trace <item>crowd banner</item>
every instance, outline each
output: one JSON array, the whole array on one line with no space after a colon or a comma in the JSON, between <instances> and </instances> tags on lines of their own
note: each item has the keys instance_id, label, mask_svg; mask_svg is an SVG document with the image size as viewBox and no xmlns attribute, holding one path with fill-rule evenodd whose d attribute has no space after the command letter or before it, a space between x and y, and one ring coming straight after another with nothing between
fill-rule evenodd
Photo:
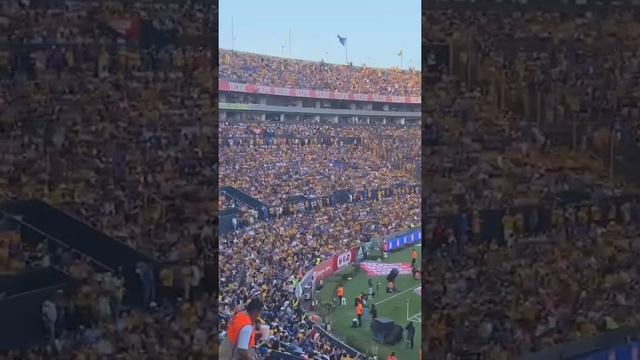
<instances>
[{"instance_id":1,"label":"crowd banner","mask_svg":"<svg viewBox=\"0 0 640 360\"><path fill-rule=\"evenodd\" d=\"M637 339L640 334L640 328L619 328L619 329L608 331L595 336L555 345L551 347L535 352L525 354L521 356L521 360L559 360L564 359L587 360L619 360L640 359L640 341Z\"/></svg>"},{"instance_id":2,"label":"crowd banner","mask_svg":"<svg viewBox=\"0 0 640 360\"><path fill-rule=\"evenodd\" d=\"M218 80L219 91L237 92L268 95L295 97L320 99L341 100L392 103L409 104L421 104L421 97L398 96L369 94L359 94L345 93L330 91L320 91L304 89L284 88L231 82L224 80Z\"/></svg>"},{"instance_id":3,"label":"crowd banner","mask_svg":"<svg viewBox=\"0 0 640 360\"><path fill-rule=\"evenodd\" d=\"M408 194L413 193L418 194L421 190L421 184L403 184L399 183L390 187L384 188L354 191L348 189L337 191L331 195L318 197L298 197L305 201L288 202L283 209L282 214L286 216L303 212L312 212L322 207L335 206L347 203L355 203L367 201L378 201L382 199L397 196L400 194ZM269 212L273 213L277 207L271 205Z\"/></svg>"},{"instance_id":4,"label":"crowd banner","mask_svg":"<svg viewBox=\"0 0 640 360\"><path fill-rule=\"evenodd\" d=\"M598 353L583 356L578 360L617 360L640 359L640 341L636 341L636 342L620 345L612 349L598 352Z\"/></svg>"},{"instance_id":5,"label":"crowd banner","mask_svg":"<svg viewBox=\"0 0 640 360\"><path fill-rule=\"evenodd\" d=\"M421 243L422 236L421 229L418 228L407 233L402 234L386 240L388 250L391 251L397 250L420 243Z\"/></svg>"},{"instance_id":6,"label":"crowd banner","mask_svg":"<svg viewBox=\"0 0 640 360\"><path fill-rule=\"evenodd\" d=\"M511 216L511 221L518 221L522 223L514 228L514 234L520 238L533 237L543 234L548 234L554 231L566 231L583 226L579 223L585 220L589 223L605 225L613 221L619 223L640 222L640 195L633 193L621 195L592 198L580 196L578 192L562 192L538 204L515 206L508 208L501 208L453 213L427 213L425 224L426 243L428 247L436 248L446 242L446 229L453 229L456 239L467 238L475 242L494 242L504 246L505 238L504 222L507 216ZM556 219L560 218L565 219L561 223Z\"/></svg>"},{"instance_id":7,"label":"crowd banner","mask_svg":"<svg viewBox=\"0 0 640 360\"><path fill-rule=\"evenodd\" d=\"M130 41L134 41L139 40L141 31L141 20L136 17L110 16L100 16L99 18L102 22L110 27L121 35L125 37Z\"/></svg>"}]
</instances>

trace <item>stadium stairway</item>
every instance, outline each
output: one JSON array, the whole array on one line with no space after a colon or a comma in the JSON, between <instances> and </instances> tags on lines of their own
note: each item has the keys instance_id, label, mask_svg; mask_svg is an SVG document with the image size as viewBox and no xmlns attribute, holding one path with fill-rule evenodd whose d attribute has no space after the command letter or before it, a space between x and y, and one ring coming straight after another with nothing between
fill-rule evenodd
<instances>
[{"instance_id":1,"label":"stadium stairway","mask_svg":"<svg viewBox=\"0 0 640 360\"><path fill-rule=\"evenodd\" d=\"M157 264L155 260L83 222L76 218L39 200L19 200L2 204L0 210L18 217L22 225L21 234L23 241L43 241L47 237L88 257L103 271L114 272L118 269L122 270L127 290L123 304L129 306L140 306L142 302L142 285L136 270L137 263L142 262L151 265L157 269Z\"/></svg>"}]
</instances>

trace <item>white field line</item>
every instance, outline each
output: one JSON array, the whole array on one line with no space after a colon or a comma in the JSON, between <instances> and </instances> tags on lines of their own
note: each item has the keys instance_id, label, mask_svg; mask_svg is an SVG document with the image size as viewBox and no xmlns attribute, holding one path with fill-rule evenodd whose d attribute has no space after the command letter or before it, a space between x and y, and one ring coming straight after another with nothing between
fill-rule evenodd
<instances>
[{"instance_id":1,"label":"white field line","mask_svg":"<svg viewBox=\"0 0 640 360\"><path fill-rule=\"evenodd\" d=\"M421 286L421 283L420 285L414 286L414 287L403 291L390 297L383 300L379 302L374 304L376 306L394 298L395 298L403 294L413 290Z\"/></svg>"},{"instance_id":2,"label":"white field line","mask_svg":"<svg viewBox=\"0 0 640 360\"><path fill-rule=\"evenodd\" d=\"M421 312L412 316L407 319L408 320L421 323Z\"/></svg>"}]
</instances>

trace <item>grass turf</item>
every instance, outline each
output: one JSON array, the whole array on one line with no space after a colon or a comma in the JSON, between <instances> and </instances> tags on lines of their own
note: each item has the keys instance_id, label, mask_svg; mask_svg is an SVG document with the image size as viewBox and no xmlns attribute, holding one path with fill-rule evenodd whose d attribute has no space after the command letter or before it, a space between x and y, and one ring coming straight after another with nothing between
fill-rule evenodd
<instances>
[{"instance_id":1,"label":"grass turf","mask_svg":"<svg viewBox=\"0 0 640 360\"><path fill-rule=\"evenodd\" d=\"M420 287L420 281L414 279L409 275L399 275L396 280L397 292L390 294L385 293L386 281L386 275L373 277L374 291L376 282L380 282L378 295L369 299L367 305L375 304L378 311L378 317L388 317L404 328L407 324L407 300L409 300L409 319L414 322L416 332L414 338L414 349L406 348L405 340L392 346L375 342L370 329L371 319L370 313L363 321L362 327L356 328L351 327L352 320L355 316L354 299L359 293L368 291L368 276L366 272L352 267L337 274L326 280L319 297L320 303L320 314L327 320L330 311L330 321L333 333L351 346L364 353L373 354L376 346L378 359L385 359L391 352L395 352L396 356L399 360L412 360L418 358L421 339L421 298L413 289ZM412 246L392 253L382 262L389 263L410 263ZM343 283L345 296L347 300L346 306L336 306L337 299L329 311L327 303L332 302L338 283ZM421 264L421 250L417 247L417 263ZM351 280L346 280L351 276Z\"/></svg>"}]
</instances>

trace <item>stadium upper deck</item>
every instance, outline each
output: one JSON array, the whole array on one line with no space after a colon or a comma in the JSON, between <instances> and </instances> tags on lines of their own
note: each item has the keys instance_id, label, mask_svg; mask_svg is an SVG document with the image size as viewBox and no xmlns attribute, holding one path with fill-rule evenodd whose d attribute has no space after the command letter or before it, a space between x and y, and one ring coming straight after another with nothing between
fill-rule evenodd
<instances>
[{"instance_id":1,"label":"stadium upper deck","mask_svg":"<svg viewBox=\"0 0 640 360\"><path fill-rule=\"evenodd\" d=\"M236 120L281 121L285 120L342 123L365 123L400 124L419 123L421 115L420 103L419 90L420 73L415 71L388 70L338 65L330 65L319 62L302 61L252 54L227 51L221 49L219 90L220 94L220 121ZM391 86L386 87L374 85L382 81L390 81ZM338 83L334 77L343 79Z\"/></svg>"},{"instance_id":2,"label":"stadium upper deck","mask_svg":"<svg viewBox=\"0 0 640 360\"><path fill-rule=\"evenodd\" d=\"M420 72L414 70L382 69L371 68L364 66L339 65L316 62L274 57L256 54L219 49L219 75L221 80L237 83L321 91L329 91L352 94L382 95L420 97L421 85L421 79Z\"/></svg>"}]
</instances>

